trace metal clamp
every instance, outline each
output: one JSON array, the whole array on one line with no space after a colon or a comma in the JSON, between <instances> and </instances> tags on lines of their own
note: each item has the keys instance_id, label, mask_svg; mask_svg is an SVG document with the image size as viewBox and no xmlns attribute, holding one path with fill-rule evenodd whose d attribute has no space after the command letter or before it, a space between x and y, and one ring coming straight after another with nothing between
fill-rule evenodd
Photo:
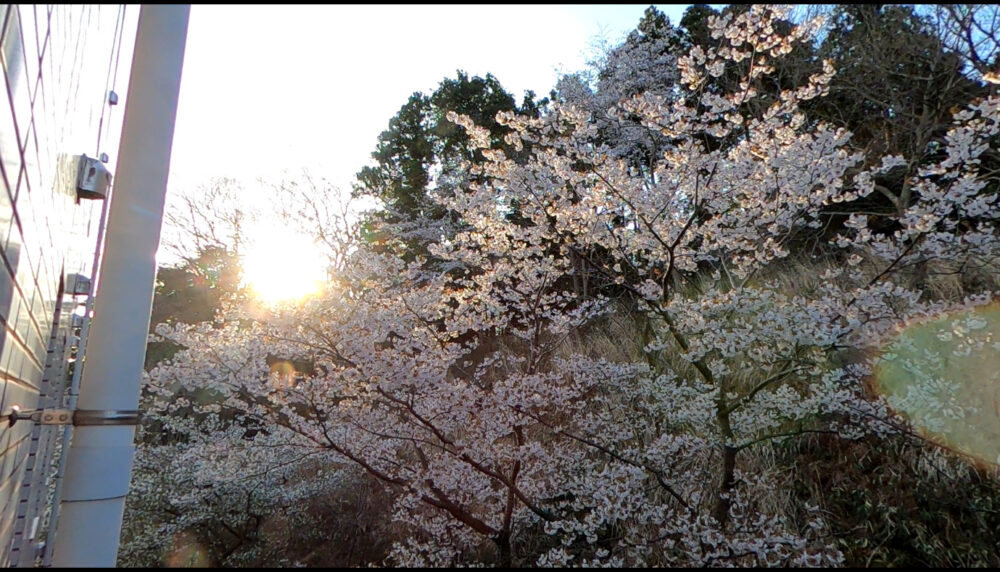
<instances>
[{"instance_id":1,"label":"metal clamp","mask_svg":"<svg viewBox=\"0 0 1000 572\"><path fill-rule=\"evenodd\" d=\"M72 424L76 426L113 426L138 425L141 418L141 412L137 410L87 410L51 409L23 411L15 404L7 416L9 421L9 426L13 426L18 420L31 420L44 425L61 425Z\"/></svg>"},{"instance_id":2,"label":"metal clamp","mask_svg":"<svg viewBox=\"0 0 1000 572\"><path fill-rule=\"evenodd\" d=\"M141 412L138 410L77 410L73 412L72 421L75 426L111 426L138 425L141 417Z\"/></svg>"},{"instance_id":3,"label":"metal clamp","mask_svg":"<svg viewBox=\"0 0 1000 572\"><path fill-rule=\"evenodd\" d=\"M43 425L61 425L70 423L72 419L73 415L72 411L68 409L46 409L39 412L39 415L36 420Z\"/></svg>"}]
</instances>

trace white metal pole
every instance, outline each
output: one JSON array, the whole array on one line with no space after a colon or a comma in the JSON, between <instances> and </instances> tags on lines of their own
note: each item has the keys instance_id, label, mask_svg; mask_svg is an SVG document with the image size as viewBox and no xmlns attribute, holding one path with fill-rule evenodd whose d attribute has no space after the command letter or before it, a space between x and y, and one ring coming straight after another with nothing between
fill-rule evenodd
<instances>
[{"instance_id":1,"label":"white metal pole","mask_svg":"<svg viewBox=\"0 0 1000 572\"><path fill-rule=\"evenodd\" d=\"M94 306L99 267L103 250L106 224L110 201L114 195L113 188L108 190L106 201L102 205L97 234L97 243L93 260L91 275L91 291L86 300L84 317L79 336L75 364L67 394L59 406L65 405L70 410L76 410L83 365L83 356L85 355ZM62 487L67 464L67 452L70 446L72 435L72 425L62 427L60 439L60 456L54 482L53 500L47 528L48 533L42 558L42 567L51 566L53 544L51 540L55 535L56 525L59 519L60 500L62 499Z\"/></svg>"},{"instance_id":2,"label":"white metal pole","mask_svg":"<svg viewBox=\"0 0 1000 572\"><path fill-rule=\"evenodd\" d=\"M116 563L124 505L133 461L135 426L130 414L137 409L156 269L155 259L162 219L189 14L188 5L142 5L140 12L117 165L114 196L110 208L106 241L87 352L74 419L74 435L68 453L59 520L53 542L53 565L60 567L113 567Z\"/></svg>"}]
</instances>

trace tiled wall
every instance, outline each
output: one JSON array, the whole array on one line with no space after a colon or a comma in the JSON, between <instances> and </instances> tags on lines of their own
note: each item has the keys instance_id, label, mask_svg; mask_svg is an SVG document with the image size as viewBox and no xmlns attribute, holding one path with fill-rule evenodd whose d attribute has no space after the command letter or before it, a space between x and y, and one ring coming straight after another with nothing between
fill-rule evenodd
<instances>
[{"instance_id":1,"label":"tiled wall","mask_svg":"<svg viewBox=\"0 0 1000 572\"><path fill-rule=\"evenodd\" d=\"M38 407L40 394L60 393L66 376L64 367L45 367L49 350L60 353L57 341L64 338L74 301L65 297L62 319L54 323L64 275L74 273L90 276L103 200L76 200L74 155L109 156L108 170L114 173L138 11L138 6L0 5L0 55L5 88L0 107L0 415L6 415L14 404L26 411ZM23 502L31 446L39 430L28 420L9 427L5 417L0 419L0 545L4 550L0 565L8 567L19 502ZM120 98L117 106L109 105L108 92L114 90Z\"/></svg>"}]
</instances>

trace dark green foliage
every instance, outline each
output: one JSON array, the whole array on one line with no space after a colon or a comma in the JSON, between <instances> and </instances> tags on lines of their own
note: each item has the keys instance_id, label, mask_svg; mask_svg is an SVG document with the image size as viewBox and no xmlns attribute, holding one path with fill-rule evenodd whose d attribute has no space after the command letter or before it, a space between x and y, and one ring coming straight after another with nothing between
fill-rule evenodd
<instances>
[{"instance_id":1,"label":"dark green foliage","mask_svg":"<svg viewBox=\"0 0 1000 572\"><path fill-rule=\"evenodd\" d=\"M458 70L456 79L444 79L430 99L436 115L432 131L436 143L435 156L444 163L449 163L463 159L480 162L483 158L480 150L473 151L468 147L469 139L464 129L445 118L446 112L451 111L471 117L476 124L486 128L490 131L492 144L502 144L503 136L509 131L494 120L497 113L518 111L513 96L506 92L495 77L488 73L486 78L475 77L470 80L465 72ZM444 165L453 169L452 165Z\"/></svg>"},{"instance_id":2,"label":"dark green foliage","mask_svg":"<svg viewBox=\"0 0 1000 572\"><path fill-rule=\"evenodd\" d=\"M197 255L175 266L162 267L158 269L150 322L150 332L160 323L185 323L192 324L213 320L224 296L232 295L239 289L240 275L239 263L235 254L222 247L213 246L202 249ZM164 359L172 357L180 348L174 344L164 341L155 341L147 344L145 366L147 371Z\"/></svg>"},{"instance_id":3,"label":"dark green foliage","mask_svg":"<svg viewBox=\"0 0 1000 572\"><path fill-rule=\"evenodd\" d=\"M239 288L240 274L239 263L235 254L221 247L212 246L204 249L195 256L177 266L161 267L158 270L151 317L151 327L164 322L197 323L212 320L223 296L234 293Z\"/></svg>"},{"instance_id":4,"label":"dark green foliage","mask_svg":"<svg viewBox=\"0 0 1000 572\"><path fill-rule=\"evenodd\" d=\"M689 42L693 45L707 46L712 44L708 24L708 17L718 15L718 12L708 5L702 4L693 4L687 8L680 22L681 28L686 32Z\"/></svg>"},{"instance_id":5,"label":"dark green foliage","mask_svg":"<svg viewBox=\"0 0 1000 572\"><path fill-rule=\"evenodd\" d=\"M357 175L356 193L373 196L383 201L386 207L401 217L414 216L421 209L429 178L428 170L434 159L434 143L430 140L433 121L430 99L416 91L390 121L388 129L379 136L376 150L371 155L378 165L364 167Z\"/></svg>"},{"instance_id":6,"label":"dark green foliage","mask_svg":"<svg viewBox=\"0 0 1000 572\"><path fill-rule=\"evenodd\" d=\"M489 130L494 146L506 148L503 137L509 131L495 120L498 112L513 112L537 116L546 110L548 99L536 100L533 92L526 92L520 107L493 75L471 77L460 69L454 78L445 78L430 97L416 91L390 121L388 128L379 135L376 150L371 154L375 164L364 167L357 175L354 195L378 198L386 208L364 222L364 237L373 243L397 249L406 256L426 255L425 243L447 234L450 221L447 211L430 200L429 191L446 196L471 176L465 171L464 162L479 163L484 160L482 151L471 148L466 130L446 119L449 111L470 116L476 124Z\"/></svg>"}]
</instances>

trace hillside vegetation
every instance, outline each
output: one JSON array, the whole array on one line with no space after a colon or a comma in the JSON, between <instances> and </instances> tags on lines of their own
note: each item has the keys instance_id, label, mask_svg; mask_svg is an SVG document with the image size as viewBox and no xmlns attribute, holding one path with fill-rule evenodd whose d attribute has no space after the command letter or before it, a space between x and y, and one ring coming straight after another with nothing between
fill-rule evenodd
<instances>
[{"instance_id":1,"label":"hillside vegetation","mask_svg":"<svg viewBox=\"0 0 1000 572\"><path fill-rule=\"evenodd\" d=\"M696 4L676 27L652 7L624 42L608 49L585 71L563 77L547 98L528 93L519 106L493 76L446 78L434 95L414 94L390 122L352 192L381 204L354 224L330 209L331 192L311 182L286 187L298 206L285 211L330 249L331 277L322 294L269 306L238 285L224 240L163 277L181 283L158 293L164 319L155 332L163 358L150 366L143 393L147 415L128 502L120 564L247 566L1000 566L1000 237L997 230L1000 123L994 7L843 5L815 18L768 5L734 6L720 12ZM213 315L175 308L181 294L207 303ZM185 277L222 277L205 287Z\"/></svg>"}]
</instances>

